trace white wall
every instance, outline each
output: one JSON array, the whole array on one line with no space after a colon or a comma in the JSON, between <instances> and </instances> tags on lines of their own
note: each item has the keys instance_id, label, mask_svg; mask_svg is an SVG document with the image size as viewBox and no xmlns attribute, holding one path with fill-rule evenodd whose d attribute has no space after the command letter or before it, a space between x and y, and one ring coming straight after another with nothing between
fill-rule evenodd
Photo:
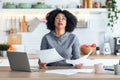
<instances>
[{"instance_id":1,"label":"white wall","mask_svg":"<svg viewBox=\"0 0 120 80\"><path fill-rule=\"evenodd\" d=\"M107 15L103 13L104 14L90 14L89 25L89 27L85 29L77 28L75 29L73 33L76 34L79 39L80 43L83 44L85 43L90 44L95 43L98 45L96 46L101 46L101 48L102 48L104 40L104 33L107 26ZM40 24L34 32L30 33L22 33L23 35L23 39L22 44L25 45L26 51L28 52L32 52L33 49L39 49L40 47L41 40L45 33L49 32L46 28L45 24L43 23L41 24ZM0 42L2 42L6 40L6 36L3 35L6 35L3 31L5 27L5 18L4 16L8 17L5 15L0 15ZM73 3L74 1L75 3L79 1L80 0L57 0L58 1L54 0L43 0L47 2L45 3L52 4L58 4L58 3L62 4L62 3L66 4L70 3L70 1ZM113 45L113 38L112 40L113 35L114 36L120 36L120 18L118 24L115 25L115 27L114 32L110 33L111 35L112 36L111 38L111 42L112 44L110 45ZM4 0L4 2L10 1L10 2L14 1L12 2L28 2L35 3L39 1L42 1L40 0L19 0L21 1L15 0ZM120 0L117 0L118 4L119 6L120 4ZM31 17L33 18L30 14L28 17L30 18ZM39 16L38 14L37 16ZM113 46L112 47L113 49Z\"/></svg>"}]
</instances>

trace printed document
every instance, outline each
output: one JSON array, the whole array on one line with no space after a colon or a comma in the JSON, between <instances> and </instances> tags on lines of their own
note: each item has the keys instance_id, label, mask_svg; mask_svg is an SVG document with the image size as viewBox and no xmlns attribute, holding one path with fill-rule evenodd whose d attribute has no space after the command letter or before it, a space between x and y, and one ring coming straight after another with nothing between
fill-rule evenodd
<instances>
[{"instance_id":1,"label":"printed document","mask_svg":"<svg viewBox=\"0 0 120 80\"><path fill-rule=\"evenodd\" d=\"M66 63L73 64L73 65L83 63L90 61L88 62L92 61L87 59L92 52L92 49L90 49L90 52L86 55L78 59L74 60L66 60Z\"/></svg>"},{"instance_id":2,"label":"printed document","mask_svg":"<svg viewBox=\"0 0 120 80\"><path fill-rule=\"evenodd\" d=\"M80 73L91 73L95 71L92 69L56 69L54 70L46 70L45 74L46 73L50 73L59 74L70 75Z\"/></svg>"},{"instance_id":3,"label":"printed document","mask_svg":"<svg viewBox=\"0 0 120 80\"><path fill-rule=\"evenodd\" d=\"M53 49L40 50L36 52L39 54L40 61L43 63L50 63L60 61L65 59L57 52L55 48L51 48Z\"/></svg>"},{"instance_id":4,"label":"printed document","mask_svg":"<svg viewBox=\"0 0 120 80\"><path fill-rule=\"evenodd\" d=\"M55 48L51 48L53 49L39 50L40 51L37 50L38 55L39 54L40 61L43 63L50 63L59 61L64 60L65 60L56 50ZM89 55L86 55L80 58L81 59L71 60L66 60L66 63L73 64L73 65L86 62L86 61L90 61L87 59L88 57L92 52L92 50L89 50L91 51L87 54Z\"/></svg>"}]
</instances>

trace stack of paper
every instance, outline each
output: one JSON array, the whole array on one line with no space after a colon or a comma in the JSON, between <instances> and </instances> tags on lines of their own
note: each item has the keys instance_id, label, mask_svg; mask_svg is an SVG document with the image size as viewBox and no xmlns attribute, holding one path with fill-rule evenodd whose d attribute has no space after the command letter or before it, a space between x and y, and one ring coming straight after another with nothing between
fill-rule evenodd
<instances>
[{"instance_id":1,"label":"stack of paper","mask_svg":"<svg viewBox=\"0 0 120 80\"><path fill-rule=\"evenodd\" d=\"M70 75L78 73L91 73L95 70L91 69L58 69L54 70L48 70L44 73L50 73L59 74Z\"/></svg>"}]
</instances>

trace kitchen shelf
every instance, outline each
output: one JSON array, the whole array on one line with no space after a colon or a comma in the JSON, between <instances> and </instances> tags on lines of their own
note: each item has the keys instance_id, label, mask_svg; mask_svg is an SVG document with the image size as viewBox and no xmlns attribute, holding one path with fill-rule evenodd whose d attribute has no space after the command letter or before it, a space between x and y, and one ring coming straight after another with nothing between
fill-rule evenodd
<instances>
[{"instance_id":1,"label":"kitchen shelf","mask_svg":"<svg viewBox=\"0 0 120 80\"><path fill-rule=\"evenodd\" d=\"M55 9L0 9L0 13L31 13L29 14L34 13L38 14L37 13L39 14L40 13L47 13ZM77 8L70 9L66 8L68 9L64 9L62 10L67 10L74 13L88 13L95 14L106 13L107 11L107 9L105 8L91 8L87 9L89 8L85 8L75 9Z\"/></svg>"}]
</instances>

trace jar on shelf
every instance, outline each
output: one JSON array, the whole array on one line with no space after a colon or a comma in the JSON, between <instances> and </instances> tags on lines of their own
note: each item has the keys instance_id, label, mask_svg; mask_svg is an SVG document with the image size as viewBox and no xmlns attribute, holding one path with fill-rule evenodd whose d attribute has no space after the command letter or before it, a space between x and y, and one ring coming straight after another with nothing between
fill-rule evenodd
<instances>
[{"instance_id":1,"label":"jar on shelf","mask_svg":"<svg viewBox=\"0 0 120 80\"><path fill-rule=\"evenodd\" d=\"M82 4L81 0L80 0L78 4L77 3L77 8L83 8L83 4Z\"/></svg>"},{"instance_id":2,"label":"jar on shelf","mask_svg":"<svg viewBox=\"0 0 120 80\"><path fill-rule=\"evenodd\" d=\"M100 47L96 47L96 55L100 55Z\"/></svg>"},{"instance_id":3,"label":"jar on shelf","mask_svg":"<svg viewBox=\"0 0 120 80\"><path fill-rule=\"evenodd\" d=\"M106 7L112 7L112 0L106 0Z\"/></svg>"},{"instance_id":4,"label":"jar on shelf","mask_svg":"<svg viewBox=\"0 0 120 80\"><path fill-rule=\"evenodd\" d=\"M93 4L93 8L101 8L101 1L99 0L95 0Z\"/></svg>"}]
</instances>

